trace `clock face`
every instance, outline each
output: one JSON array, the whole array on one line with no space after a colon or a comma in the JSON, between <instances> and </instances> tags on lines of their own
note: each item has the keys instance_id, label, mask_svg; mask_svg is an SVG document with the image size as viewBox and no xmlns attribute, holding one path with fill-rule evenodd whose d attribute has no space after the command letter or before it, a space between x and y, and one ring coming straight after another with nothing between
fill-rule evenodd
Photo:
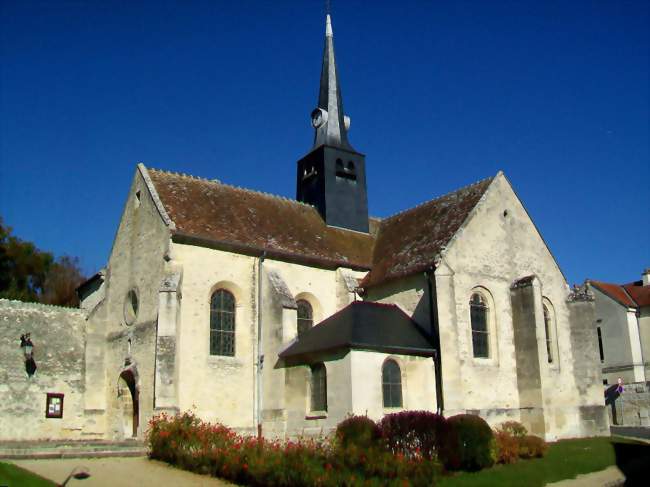
<instances>
[{"instance_id":1,"label":"clock face","mask_svg":"<svg viewBox=\"0 0 650 487\"><path fill-rule=\"evenodd\" d=\"M328 112L320 108L317 108L312 111L311 116L312 126L316 129L323 125L327 120Z\"/></svg>"}]
</instances>

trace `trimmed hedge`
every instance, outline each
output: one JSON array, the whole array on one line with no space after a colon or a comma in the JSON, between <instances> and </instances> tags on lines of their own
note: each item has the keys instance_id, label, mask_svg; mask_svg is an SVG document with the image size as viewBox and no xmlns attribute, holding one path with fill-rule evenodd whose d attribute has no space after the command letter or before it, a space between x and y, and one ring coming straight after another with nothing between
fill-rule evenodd
<instances>
[{"instance_id":1,"label":"trimmed hedge","mask_svg":"<svg viewBox=\"0 0 650 487\"><path fill-rule=\"evenodd\" d=\"M519 443L518 439L507 432L499 430L495 431L495 437L497 449L497 463L508 464L516 463L519 458Z\"/></svg>"},{"instance_id":2,"label":"trimmed hedge","mask_svg":"<svg viewBox=\"0 0 650 487\"><path fill-rule=\"evenodd\" d=\"M529 435L526 429L522 424L515 421L509 421L499 425L495 432L495 436L497 445L497 459L498 463L515 463L520 458L526 459L543 457L546 453L548 449L548 445L543 439L533 435Z\"/></svg>"},{"instance_id":3,"label":"trimmed hedge","mask_svg":"<svg viewBox=\"0 0 650 487\"><path fill-rule=\"evenodd\" d=\"M366 416L358 416L352 415L338 424L336 430L336 437L338 442L341 447L346 448L354 445L360 448L376 448L380 446L382 436L379 426L372 420Z\"/></svg>"},{"instance_id":4,"label":"trimmed hedge","mask_svg":"<svg viewBox=\"0 0 650 487\"><path fill-rule=\"evenodd\" d=\"M525 426L520 423L516 421L507 421L501 424L500 424L497 430L507 433L514 437L519 438L526 436L528 432Z\"/></svg>"},{"instance_id":5,"label":"trimmed hedge","mask_svg":"<svg viewBox=\"0 0 650 487\"><path fill-rule=\"evenodd\" d=\"M434 461L408 459L401 455L394 455L382 447L360 448L350 441L345 448L340 444L333 447L327 441L274 441L240 436L225 426L209 424L200 420L190 413L173 416L162 415L151 420L147 438L151 458L162 460L194 472L211 475L229 480L241 485L280 487L300 487L308 485L328 487L385 486L404 486L422 487L434 485L440 469ZM359 424L370 424L363 421L355 421L352 430Z\"/></svg>"},{"instance_id":6,"label":"trimmed hedge","mask_svg":"<svg viewBox=\"0 0 650 487\"><path fill-rule=\"evenodd\" d=\"M440 444L439 455L446 469L451 470L461 470L475 471L492 466L496 460L496 442L492 431L488 424L479 416L467 414L459 414L448 419L439 443Z\"/></svg>"},{"instance_id":7,"label":"trimmed hedge","mask_svg":"<svg viewBox=\"0 0 650 487\"><path fill-rule=\"evenodd\" d=\"M402 454L410 458L423 457L427 459L435 458L438 448L438 443L446 424L445 417L426 411L405 411L384 416L379 425L382 435L390 451L395 454Z\"/></svg>"},{"instance_id":8,"label":"trimmed hedge","mask_svg":"<svg viewBox=\"0 0 650 487\"><path fill-rule=\"evenodd\" d=\"M544 456L548 450L548 446L543 439L532 435L526 435L518 439L519 447L519 458L540 458Z\"/></svg>"}]
</instances>

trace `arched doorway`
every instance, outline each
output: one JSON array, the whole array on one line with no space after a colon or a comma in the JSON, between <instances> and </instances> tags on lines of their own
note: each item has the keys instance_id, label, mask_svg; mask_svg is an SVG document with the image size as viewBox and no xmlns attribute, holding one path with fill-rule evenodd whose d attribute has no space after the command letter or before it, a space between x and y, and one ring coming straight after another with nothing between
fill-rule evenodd
<instances>
[{"instance_id":1,"label":"arched doorway","mask_svg":"<svg viewBox=\"0 0 650 487\"><path fill-rule=\"evenodd\" d=\"M118 381L118 397L122 418L122 430L125 437L137 437L139 421L139 395L136 383L136 377L131 369L126 369L120 375Z\"/></svg>"}]
</instances>

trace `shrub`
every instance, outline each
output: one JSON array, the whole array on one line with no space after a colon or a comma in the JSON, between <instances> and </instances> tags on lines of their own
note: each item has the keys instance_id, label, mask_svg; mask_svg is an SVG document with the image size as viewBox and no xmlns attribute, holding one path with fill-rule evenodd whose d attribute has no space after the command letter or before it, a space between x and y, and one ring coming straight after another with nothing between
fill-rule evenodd
<instances>
[{"instance_id":1,"label":"shrub","mask_svg":"<svg viewBox=\"0 0 650 487\"><path fill-rule=\"evenodd\" d=\"M336 430L336 437L340 446L346 448L353 445L362 449L375 448L380 446L381 442L381 431L378 425L372 420L366 416L356 416L352 415L338 424Z\"/></svg>"},{"instance_id":2,"label":"shrub","mask_svg":"<svg viewBox=\"0 0 650 487\"><path fill-rule=\"evenodd\" d=\"M544 456L548 450L548 446L542 438L531 435L526 435L518 439L519 447L519 458L540 458Z\"/></svg>"},{"instance_id":3,"label":"shrub","mask_svg":"<svg viewBox=\"0 0 650 487\"><path fill-rule=\"evenodd\" d=\"M495 431L495 436L497 451L497 463L507 464L516 463L519 458L519 443L518 439L508 432L500 430Z\"/></svg>"},{"instance_id":4,"label":"shrub","mask_svg":"<svg viewBox=\"0 0 650 487\"><path fill-rule=\"evenodd\" d=\"M405 411L384 416L379 425L382 436L391 452L395 454L402 454L410 458L423 457L430 460L437 454L437 443L445 425L445 417L426 411Z\"/></svg>"},{"instance_id":5,"label":"shrub","mask_svg":"<svg viewBox=\"0 0 650 487\"><path fill-rule=\"evenodd\" d=\"M526 436L528 432L525 426L520 423L516 421L507 421L498 426L497 430L507 433L516 438L520 438Z\"/></svg>"},{"instance_id":6,"label":"shrub","mask_svg":"<svg viewBox=\"0 0 650 487\"><path fill-rule=\"evenodd\" d=\"M496 444L492 430L486 422L478 416L467 414L459 414L448 419L440 440L439 456L447 470L479 470L493 465L496 459Z\"/></svg>"},{"instance_id":7,"label":"shrub","mask_svg":"<svg viewBox=\"0 0 650 487\"><path fill-rule=\"evenodd\" d=\"M309 485L324 487L391 486L406 486L421 487L433 485L440 467L433 461L407 459L402 455L395 455L382 448L362 448L350 442L347 448L331 448L328 442L319 440L308 440L280 442L241 436L223 425L205 423L189 413L171 417L162 415L151 420L147 437L150 457L166 461L188 470L220 477L242 485L278 487L298 487ZM362 423L362 419L352 424Z\"/></svg>"}]
</instances>

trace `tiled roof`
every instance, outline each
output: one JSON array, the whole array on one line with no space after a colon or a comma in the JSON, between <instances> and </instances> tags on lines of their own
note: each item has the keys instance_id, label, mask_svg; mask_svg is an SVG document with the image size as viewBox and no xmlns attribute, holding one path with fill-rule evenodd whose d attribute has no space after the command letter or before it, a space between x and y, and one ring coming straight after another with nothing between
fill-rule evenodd
<instances>
[{"instance_id":1,"label":"tiled roof","mask_svg":"<svg viewBox=\"0 0 650 487\"><path fill-rule=\"evenodd\" d=\"M361 283L361 287L370 287L387 281L425 271L433 266L435 258L457 232L485 192L494 178L488 178L385 219L381 223L374 248L372 270Z\"/></svg>"},{"instance_id":2,"label":"tiled roof","mask_svg":"<svg viewBox=\"0 0 650 487\"><path fill-rule=\"evenodd\" d=\"M364 288L423 271L433 266L437 255L456 233L488 187L493 178L483 180L385 219L370 219L372 233L368 234L327 226L314 207L294 200L224 184L216 180L203 179L181 174L152 169L145 169L170 221L174 240L199 245L231 249L235 251L257 253L264 251L271 257L333 267L346 267L361 270L373 269L360 284Z\"/></svg>"},{"instance_id":3,"label":"tiled roof","mask_svg":"<svg viewBox=\"0 0 650 487\"><path fill-rule=\"evenodd\" d=\"M592 280L589 280L591 284L602 292L623 305L629 307L633 307L650 305L650 286L643 287L641 281L624 285L615 284Z\"/></svg>"},{"instance_id":4,"label":"tiled roof","mask_svg":"<svg viewBox=\"0 0 650 487\"><path fill-rule=\"evenodd\" d=\"M370 350L409 355L432 356L434 351L431 343L422 329L396 305L371 302L356 301L308 330L295 342L279 354L288 364L307 363L319 358L320 354L338 350L353 349Z\"/></svg>"},{"instance_id":5,"label":"tiled roof","mask_svg":"<svg viewBox=\"0 0 650 487\"><path fill-rule=\"evenodd\" d=\"M259 252L264 251L273 256L329 266L340 266L361 269L370 269L374 239L371 235L330 227L326 225L314 207L293 200L223 184L217 181L204 179L152 169L148 169L149 176L168 215L175 227L173 234L175 239L205 245L225 246L241 251Z\"/></svg>"},{"instance_id":6,"label":"tiled roof","mask_svg":"<svg viewBox=\"0 0 650 487\"><path fill-rule=\"evenodd\" d=\"M624 288L631 297L637 304L639 306L650 306L650 286L643 286L643 281L635 281L635 282L623 285Z\"/></svg>"}]
</instances>

